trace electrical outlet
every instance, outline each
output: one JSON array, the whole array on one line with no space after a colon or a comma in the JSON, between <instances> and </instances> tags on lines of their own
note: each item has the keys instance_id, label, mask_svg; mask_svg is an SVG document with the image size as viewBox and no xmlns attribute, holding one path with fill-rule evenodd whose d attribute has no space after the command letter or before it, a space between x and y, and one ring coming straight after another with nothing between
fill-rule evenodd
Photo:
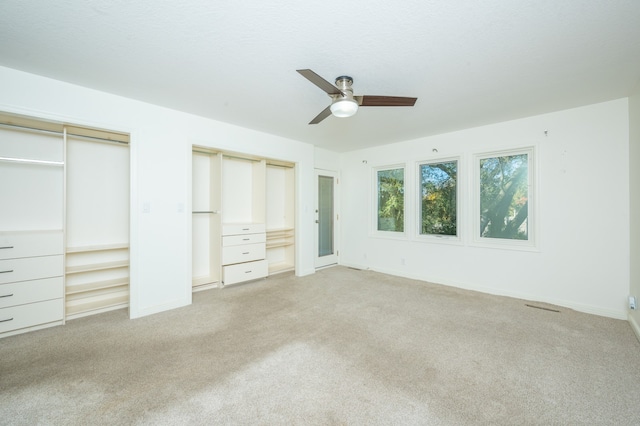
<instances>
[{"instance_id":1,"label":"electrical outlet","mask_svg":"<svg viewBox=\"0 0 640 426\"><path fill-rule=\"evenodd\" d=\"M404 266L406 264L405 259L406 258L401 258L400 261L401 265Z\"/></svg>"},{"instance_id":2,"label":"electrical outlet","mask_svg":"<svg viewBox=\"0 0 640 426\"><path fill-rule=\"evenodd\" d=\"M629 309L633 310L637 309L636 297L634 296L629 296Z\"/></svg>"}]
</instances>

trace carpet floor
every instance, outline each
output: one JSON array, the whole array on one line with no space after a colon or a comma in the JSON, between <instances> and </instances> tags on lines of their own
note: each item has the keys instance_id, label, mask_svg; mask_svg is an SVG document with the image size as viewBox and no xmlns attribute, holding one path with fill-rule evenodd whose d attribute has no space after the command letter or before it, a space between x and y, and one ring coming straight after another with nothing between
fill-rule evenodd
<instances>
[{"instance_id":1,"label":"carpet floor","mask_svg":"<svg viewBox=\"0 0 640 426\"><path fill-rule=\"evenodd\" d=\"M98 424L137 425L213 424L320 425L402 424L411 425L565 425L569 424L632 425L640 424L640 345L627 322L575 312L569 309L441 286L372 272L335 266L298 279L289 272L251 283L196 293L190 306L130 321L123 310L72 320L63 326L0 339L0 425L73 425Z\"/></svg>"}]
</instances>

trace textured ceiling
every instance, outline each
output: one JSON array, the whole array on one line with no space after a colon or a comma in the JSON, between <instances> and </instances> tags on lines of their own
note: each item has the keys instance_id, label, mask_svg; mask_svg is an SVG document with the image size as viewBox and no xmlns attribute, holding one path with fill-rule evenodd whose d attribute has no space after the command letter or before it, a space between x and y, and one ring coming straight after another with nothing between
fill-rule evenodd
<instances>
[{"instance_id":1,"label":"textured ceiling","mask_svg":"<svg viewBox=\"0 0 640 426\"><path fill-rule=\"evenodd\" d=\"M0 65L152 103L313 144L328 149L344 151L420 137L628 96L640 79L640 1L636 0L447 0L389 2L385 0L325 1L193 0L175 1L163 0L1 0L0 5ZM414 108L362 108L356 116L342 120L331 116L317 126L306 124L330 103L329 97L294 71L308 67L332 82L338 75L352 75L355 94L409 96L419 97Z\"/></svg>"}]
</instances>

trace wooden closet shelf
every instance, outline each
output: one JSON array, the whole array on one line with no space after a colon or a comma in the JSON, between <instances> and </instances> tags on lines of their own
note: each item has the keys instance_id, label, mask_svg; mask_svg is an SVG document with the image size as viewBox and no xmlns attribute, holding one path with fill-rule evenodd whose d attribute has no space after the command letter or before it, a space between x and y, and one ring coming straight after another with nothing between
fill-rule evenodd
<instances>
[{"instance_id":1,"label":"wooden closet shelf","mask_svg":"<svg viewBox=\"0 0 640 426\"><path fill-rule=\"evenodd\" d=\"M281 240L277 240L279 241L268 241L266 244L266 248L268 249L281 247L285 247L294 245L294 241Z\"/></svg>"},{"instance_id":2,"label":"wooden closet shelf","mask_svg":"<svg viewBox=\"0 0 640 426\"><path fill-rule=\"evenodd\" d=\"M279 262L271 264L270 264L268 268L269 272L270 275L283 272L294 270L294 265L290 263L286 262Z\"/></svg>"},{"instance_id":3,"label":"wooden closet shelf","mask_svg":"<svg viewBox=\"0 0 640 426\"><path fill-rule=\"evenodd\" d=\"M82 265L74 266L68 266L66 269L66 274L71 274L89 272L112 269L125 268L129 266L129 260L125 260L123 261L119 261L100 263Z\"/></svg>"},{"instance_id":4,"label":"wooden closet shelf","mask_svg":"<svg viewBox=\"0 0 640 426\"><path fill-rule=\"evenodd\" d=\"M87 283L70 286L67 286L66 291L66 295L70 295L77 294L99 290L107 289L125 286L129 285L129 277L124 277L126 278L121 278Z\"/></svg>"},{"instance_id":5,"label":"wooden closet shelf","mask_svg":"<svg viewBox=\"0 0 640 426\"><path fill-rule=\"evenodd\" d=\"M82 303L74 304L72 305L67 302L66 311L66 319L73 319L82 316L93 311L105 311L110 309L108 308L125 307L129 306L129 295L114 294L112 298L97 300L99 301L87 300Z\"/></svg>"},{"instance_id":6,"label":"wooden closet shelf","mask_svg":"<svg viewBox=\"0 0 640 426\"><path fill-rule=\"evenodd\" d=\"M289 228L289 227L285 228L281 228L267 229L266 231L267 235L272 234L291 233L293 233L294 229L293 227Z\"/></svg>"},{"instance_id":7,"label":"wooden closet shelf","mask_svg":"<svg viewBox=\"0 0 640 426\"><path fill-rule=\"evenodd\" d=\"M129 249L129 243L118 243L120 244L96 245L87 246L69 247L65 249L67 254L88 252L105 251L118 250Z\"/></svg>"}]
</instances>

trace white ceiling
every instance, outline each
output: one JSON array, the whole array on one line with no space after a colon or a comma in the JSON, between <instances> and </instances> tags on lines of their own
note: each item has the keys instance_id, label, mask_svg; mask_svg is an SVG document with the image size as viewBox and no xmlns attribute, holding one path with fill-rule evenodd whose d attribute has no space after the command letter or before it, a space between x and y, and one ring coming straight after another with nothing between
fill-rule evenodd
<instances>
[{"instance_id":1,"label":"white ceiling","mask_svg":"<svg viewBox=\"0 0 640 426\"><path fill-rule=\"evenodd\" d=\"M160 105L313 144L328 149L344 151L405 140L628 96L640 79L640 0L417 0L397 2L382 0L356 0L352 1L238 0L1 0L0 5L0 65ZM353 77L355 94L419 97L415 107L362 108L355 117L344 119L330 117L318 125L306 124L330 103L329 96L294 71L308 67L332 82L339 74Z\"/></svg>"}]
</instances>

